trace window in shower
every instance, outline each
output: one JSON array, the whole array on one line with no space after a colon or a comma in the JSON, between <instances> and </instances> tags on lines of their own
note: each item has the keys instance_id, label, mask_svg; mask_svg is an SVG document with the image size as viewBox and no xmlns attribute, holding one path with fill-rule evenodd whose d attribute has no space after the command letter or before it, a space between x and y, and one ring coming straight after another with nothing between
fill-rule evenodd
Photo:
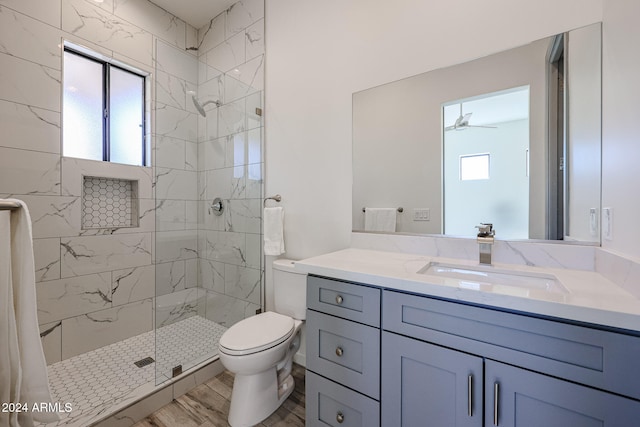
<instances>
[{"instance_id":1,"label":"window in shower","mask_svg":"<svg viewBox=\"0 0 640 427\"><path fill-rule=\"evenodd\" d=\"M121 63L117 64L98 54L93 55L86 49L65 44L64 57L63 130L63 156L133 165L146 166L147 148L145 140L145 75Z\"/></svg>"}]
</instances>

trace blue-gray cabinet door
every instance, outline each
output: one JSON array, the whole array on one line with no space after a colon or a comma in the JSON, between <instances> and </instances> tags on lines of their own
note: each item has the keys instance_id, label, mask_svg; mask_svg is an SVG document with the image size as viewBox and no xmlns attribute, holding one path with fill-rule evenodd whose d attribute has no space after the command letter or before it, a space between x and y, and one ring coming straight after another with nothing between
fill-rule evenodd
<instances>
[{"instance_id":1,"label":"blue-gray cabinet door","mask_svg":"<svg viewBox=\"0 0 640 427\"><path fill-rule=\"evenodd\" d=\"M388 427L481 427L483 420L482 414L483 400L483 359L478 357L386 332L382 333L382 368L381 425Z\"/></svg>"},{"instance_id":2,"label":"blue-gray cabinet door","mask_svg":"<svg viewBox=\"0 0 640 427\"><path fill-rule=\"evenodd\" d=\"M516 427L566 427L570 426L591 427L626 427L640 425L640 402L609 393L554 378L490 360L485 361L485 426Z\"/></svg>"}]
</instances>

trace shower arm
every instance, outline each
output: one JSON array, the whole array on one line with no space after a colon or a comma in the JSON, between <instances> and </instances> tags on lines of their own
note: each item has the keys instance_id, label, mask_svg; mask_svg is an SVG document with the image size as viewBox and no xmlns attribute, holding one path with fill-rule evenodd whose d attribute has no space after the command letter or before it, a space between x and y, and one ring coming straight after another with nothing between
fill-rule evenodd
<instances>
[{"instance_id":1,"label":"shower arm","mask_svg":"<svg viewBox=\"0 0 640 427\"><path fill-rule=\"evenodd\" d=\"M210 100L201 104L203 108L207 105L214 103L218 108L219 106L220 108L221 104L219 100Z\"/></svg>"}]
</instances>

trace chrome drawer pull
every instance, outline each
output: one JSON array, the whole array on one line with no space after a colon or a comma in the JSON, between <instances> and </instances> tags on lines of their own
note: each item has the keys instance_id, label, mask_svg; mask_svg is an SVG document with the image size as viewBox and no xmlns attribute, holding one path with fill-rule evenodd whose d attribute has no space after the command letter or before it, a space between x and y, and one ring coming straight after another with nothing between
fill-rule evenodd
<instances>
[{"instance_id":1,"label":"chrome drawer pull","mask_svg":"<svg viewBox=\"0 0 640 427\"><path fill-rule=\"evenodd\" d=\"M342 347L337 347L335 351L335 352L338 357L342 357L342 356L344 352Z\"/></svg>"},{"instance_id":2,"label":"chrome drawer pull","mask_svg":"<svg viewBox=\"0 0 640 427\"><path fill-rule=\"evenodd\" d=\"M340 422L340 424L344 422L344 414L343 416L342 412L338 412L336 416L336 419L339 424Z\"/></svg>"},{"instance_id":3,"label":"chrome drawer pull","mask_svg":"<svg viewBox=\"0 0 640 427\"><path fill-rule=\"evenodd\" d=\"M499 425L498 415L499 395L499 384L498 382L494 382L494 407L493 422L495 426Z\"/></svg>"},{"instance_id":4,"label":"chrome drawer pull","mask_svg":"<svg viewBox=\"0 0 640 427\"><path fill-rule=\"evenodd\" d=\"M343 297L341 295L337 295L335 299L336 303L339 305L341 305L343 302Z\"/></svg>"},{"instance_id":5,"label":"chrome drawer pull","mask_svg":"<svg viewBox=\"0 0 640 427\"><path fill-rule=\"evenodd\" d=\"M473 400L473 375L469 374L471 375L468 375L468 416L471 417L473 416L472 406Z\"/></svg>"}]
</instances>

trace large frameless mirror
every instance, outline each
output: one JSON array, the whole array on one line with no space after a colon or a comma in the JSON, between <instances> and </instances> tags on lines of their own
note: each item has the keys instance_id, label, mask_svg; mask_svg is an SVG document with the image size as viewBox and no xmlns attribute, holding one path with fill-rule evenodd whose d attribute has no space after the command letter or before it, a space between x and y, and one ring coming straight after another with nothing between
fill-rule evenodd
<instances>
[{"instance_id":1,"label":"large frameless mirror","mask_svg":"<svg viewBox=\"0 0 640 427\"><path fill-rule=\"evenodd\" d=\"M420 234L441 234L474 237L479 222L493 222L498 238L559 240L599 244L601 130L601 24L597 23L472 61L432 71L353 94L353 231L381 231ZM396 221L386 221L386 229L366 229L367 208L374 216L378 207L395 211Z\"/></svg>"}]
</instances>

